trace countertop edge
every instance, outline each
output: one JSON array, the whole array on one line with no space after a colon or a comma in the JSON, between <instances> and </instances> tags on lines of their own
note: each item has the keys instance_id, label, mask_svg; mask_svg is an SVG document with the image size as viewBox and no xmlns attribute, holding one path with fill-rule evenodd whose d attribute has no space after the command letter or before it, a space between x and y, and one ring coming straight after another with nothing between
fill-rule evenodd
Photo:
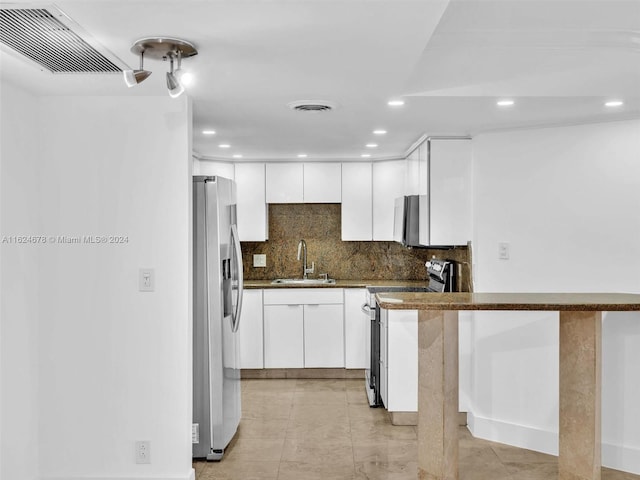
<instances>
[{"instance_id":1,"label":"countertop edge","mask_svg":"<svg viewBox=\"0 0 640 480\"><path fill-rule=\"evenodd\" d=\"M640 294L608 293L442 293L382 293L375 296L381 308L391 310L436 310L443 311L478 310L567 311L640 311Z\"/></svg>"}]
</instances>

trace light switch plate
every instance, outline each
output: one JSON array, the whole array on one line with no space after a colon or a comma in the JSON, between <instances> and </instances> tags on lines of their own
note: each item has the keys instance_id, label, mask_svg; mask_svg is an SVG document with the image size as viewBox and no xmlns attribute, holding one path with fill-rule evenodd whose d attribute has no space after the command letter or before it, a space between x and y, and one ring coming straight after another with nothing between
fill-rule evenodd
<instances>
[{"instance_id":1,"label":"light switch plate","mask_svg":"<svg viewBox=\"0 0 640 480\"><path fill-rule=\"evenodd\" d=\"M139 268L139 291L144 292L153 292L155 289L155 276L154 269L148 268Z\"/></svg>"},{"instance_id":2,"label":"light switch plate","mask_svg":"<svg viewBox=\"0 0 640 480\"><path fill-rule=\"evenodd\" d=\"M254 254L253 257L253 266L256 267L266 267L266 254Z\"/></svg>"},{"instance_id":3,"label":"light switch plate","mask_svg":"<svg viewBox=\"0 0 640 480\"><path fill-rule=\"evenodd\" d=\"M498 245L498 258L504 260L508 260L509 258L509 252L510 246L508 242L499 242Z\"/></svg>"}]
</instances>

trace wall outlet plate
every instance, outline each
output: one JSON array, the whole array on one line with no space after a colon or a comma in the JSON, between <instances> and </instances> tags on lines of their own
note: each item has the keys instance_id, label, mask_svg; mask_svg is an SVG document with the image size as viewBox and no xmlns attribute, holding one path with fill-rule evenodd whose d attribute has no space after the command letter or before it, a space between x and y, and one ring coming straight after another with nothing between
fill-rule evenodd
<instances>
[{"instance_id":1,"label":"wall outlet plate","mask_svg":"<svg viewBox=\"0 0 640 480\"><path fill-rule=\"evenodd\" d=\"M135 458L136 464L150 464L151 462L150 441L135 441Z\"/></svg>"},{"instance_id":2,"label":"wall outlet plate","mask_svg":"<svg viewBox=\"0 0 640 480\"><path fill-rule=\"evenodd\" d=\"M266 254L254 254L253 257L253 266L256 267L266 267Z\"/></svg>"},{"instance_id":3,"label":"wall outlet plate","mask_svg":"<svg viewBox=\"0 0 640 480\"><path fill-rule=\"evenodd\" d=\"M508 242L499 242L498 245L498 258L504 260L508 260L510 252L509 253L510 247L510 246Z\"/></svg>"}]
</instances>

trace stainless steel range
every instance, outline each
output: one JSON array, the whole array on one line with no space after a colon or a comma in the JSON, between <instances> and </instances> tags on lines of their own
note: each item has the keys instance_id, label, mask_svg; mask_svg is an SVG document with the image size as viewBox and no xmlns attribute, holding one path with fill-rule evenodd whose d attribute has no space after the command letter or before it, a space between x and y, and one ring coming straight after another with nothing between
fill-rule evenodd
<instances>
[{"instance_id":1,"label":"stainless steel range","mask_svg":"<svg viewBox=\"0 0 640 480\"><path fill-rule=\"evenodd\" d=\"M381 336L380 327L380 308L375 299L375 294L382 292L431 292L435 293L452 292L456 290L456 265L454 261L436 259L435 256L425 264L429 280L428 285L422 286L383 286L367 287L369 299L362 307L363 311L369 315L371 323L371 355L370 366L365 372L365 385L370 407L383 406L380 391L380 340Z\"/></svg>"}]
</instances>

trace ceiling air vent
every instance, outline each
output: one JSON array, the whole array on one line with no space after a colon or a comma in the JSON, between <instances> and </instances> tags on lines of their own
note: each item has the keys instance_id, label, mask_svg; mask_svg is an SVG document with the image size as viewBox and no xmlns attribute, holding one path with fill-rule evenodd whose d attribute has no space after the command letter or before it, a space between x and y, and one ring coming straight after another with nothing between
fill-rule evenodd
<instances>
[{"instance_id":1,"label":"ceiling air vent","mask_svg":"<svg viewBox=\"0 0 640 480\"><path fill-rule=\"evenodd\" d=\"M330 111L336 108L336 104L332 102L312 100L305 100L301 101L292 102L288 104L289 108L290 108L296 111L307 112L325 112Z\"/></svg>"},{"instance_id":2,"label":"ceiling air vent","mask_svg":"<svg viewBox=\"0 0 640 480\"><path fill-rule=\"evenodd\" d=\"M10 8L2 7L0 11L0 42L8 46L53 73L119 73L123 69L95 48L96 42L83 32L81 36L73 30L82 31L68 17L54 7L45 9L25 8ZM67 25L71 24L74 30Z\"/></svg>"}]
</instances>

